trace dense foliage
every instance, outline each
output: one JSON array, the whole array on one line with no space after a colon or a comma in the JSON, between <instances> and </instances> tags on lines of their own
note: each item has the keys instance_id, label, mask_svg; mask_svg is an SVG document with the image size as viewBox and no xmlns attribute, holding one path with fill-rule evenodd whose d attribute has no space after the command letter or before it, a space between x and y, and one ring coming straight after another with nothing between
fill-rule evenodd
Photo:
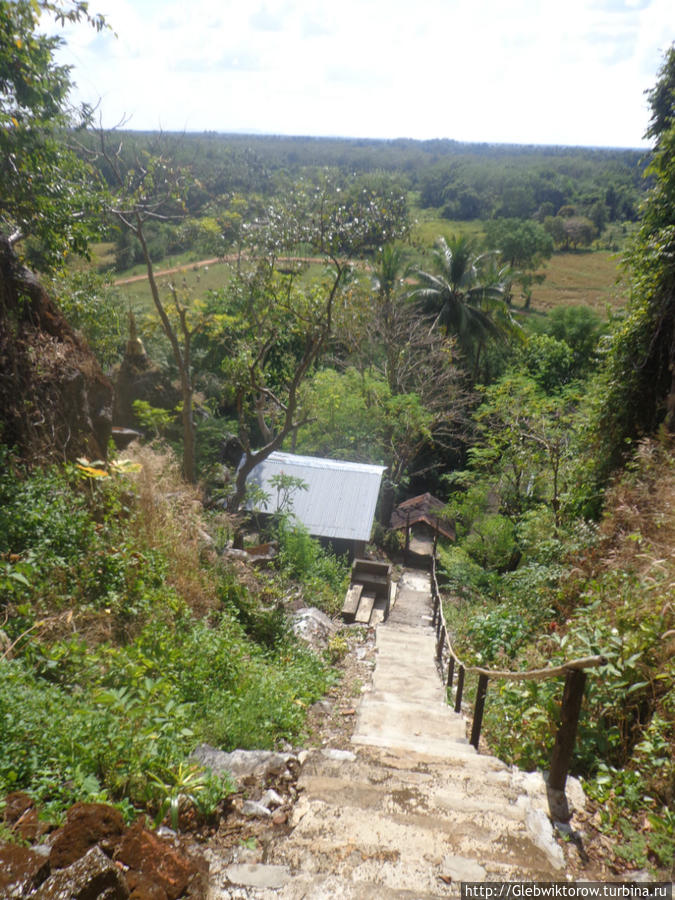
<instances>
[{"instance_id":1,"label":"dense foliage","mask_svg":"<svg viewBox=\"0 0 675 900\"><path fill-rule=\"evenodd\" d=\"M26 0L3 0L0 4L0 155L4 162L0 169L0 234L14 241L21 237L31 239L28 249L43 268L59 263L68 251L85 252L92 229L90 214L96 209L96 198L89 189L90 171L66 139L72 129L87 122L88 110L75 115L67 104L70 87L69 68L56 62L55 52L62 40L57 36L48 36L37 29L41 14L45 12L61 22L86 20L98 30L106 26L103 17L88 15L86 3L69 0L30 2Z\"/></svg>"},{"instance_id":2,"label":"dense foliage","mask_svg":"<svg viewBox=\"0 0 675 900\"><path fill-rule=\"evenodd\" d=\"M653 432L662 422L671 433L675 426L675 224L675 49L671 47L666 56L659 82L650 95L652 118L647 134L655 143L650 170L654 183L644 207L641 227L628 258L632 273L632 294L626 317L615 333L609 351L604 398L598 413L597 438L603 446L599 456L605 472L620 461L627 442Z\"/></svg>"},{"instance_id":3,"label":"dense foliage","mask_svg":"<svg viewBox=\"0 0 675 900\"><path fill-rule=\"evenodd\" d=\"M187 757L201 740L226 749L272 747L282 739L296 740L302 732L305 706L324 692L330 675L319 657L296 644L285 618L274 605L261 604L256 585L245 587L228 567L200 557L196 519L190 514L191 496L182 494L161 460L144 456L145 473L97 476L91 466L23 473L5 454L0 482L0 579L5 624L1 636L0 719L4 733L0 755L0 793L25 788L56 812L72 800L105 798L131 806L157 808L156 784L169 770L188 765ZM319 571L321 552L306 538L304 553L290 545L284 557L296 578L310 577L312 566L323 578L332 562ZM173 487L173 499L166 499L157 489L162 478ZM335 586L342 585L336 568Z\"/></svg>"}]
</instances>

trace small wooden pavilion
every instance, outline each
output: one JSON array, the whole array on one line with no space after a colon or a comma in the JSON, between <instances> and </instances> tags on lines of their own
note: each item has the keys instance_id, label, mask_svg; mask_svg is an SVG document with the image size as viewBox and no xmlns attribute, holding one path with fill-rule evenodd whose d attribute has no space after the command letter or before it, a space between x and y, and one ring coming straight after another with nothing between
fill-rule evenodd
<instances>
[{"instance_id":1,"label":"small wooden pavilion","mask_svg":"<svg viewBox=\"0 0 675 900\"><path fill-rule=\"evenodd\" d=\"M440 535L454 542L456 538L454 522L443 514L446 504L428 492L402 502L393 510L390 522L391 530L404 530L406 535L405 548L406 559L411 562L416 562L422 565L429 563L434 547L435 541Z\"/></svg>"}]
</instances>

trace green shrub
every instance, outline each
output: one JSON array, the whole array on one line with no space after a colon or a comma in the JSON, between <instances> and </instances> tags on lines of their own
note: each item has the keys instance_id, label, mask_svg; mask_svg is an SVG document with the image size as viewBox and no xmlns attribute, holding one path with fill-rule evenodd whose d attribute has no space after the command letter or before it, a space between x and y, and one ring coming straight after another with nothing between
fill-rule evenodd
<instances>
[{"instance_id":1,"label":"green shrub","mask_svg":"<svg viewBox=\"0 0 675 900\"><path fill-rule=\"evenodd\" d=\"M167 519L165 506L141 484L138 499L127 481L109 477L97 481L77 469L9 473L10 466L0 474L0 561L0 583L11 587L2 597L6 607L4 628L12 643L10 657L0 662L0 796L13 789L29 790L55 816L75 800L101 799L120 802L128 815L133 806L159 813L164 803L156 778L164 779L170 807L184 780L167 774L188 771L187 757L196 744L205 740L225 748L272 748L281 741L296 741L302 733L306 708L326 691L331 675L323 660L298 645L277 605L264 607L230 571L201 562L197 553L189 563L193 571L176 573L176 561L170 558L173 536L183 537L178 520ZM314 543L301 537L295 543L297 568L328 591L345 568ZM209 581L212 604L203 618L196 615L178 593L181 583L191 590L201 580ZM206 805L214 786L188 779Z\"/></svg>"},{"instance_id":2,"label":"green shrub","mask_svg":"<svg viewBox=\"0 0 675 900\"><path fill-rule=\"evenodd\" d=\"M282 516L277 525L276 532L279 543L279 567L285 576L300 581L311 596L311 603L330 613L337 612L348 583L349 567L346 559L338 557L321 546L320 542L311 537L304 526L288 516Z\"/></svg>"}]
</instances>

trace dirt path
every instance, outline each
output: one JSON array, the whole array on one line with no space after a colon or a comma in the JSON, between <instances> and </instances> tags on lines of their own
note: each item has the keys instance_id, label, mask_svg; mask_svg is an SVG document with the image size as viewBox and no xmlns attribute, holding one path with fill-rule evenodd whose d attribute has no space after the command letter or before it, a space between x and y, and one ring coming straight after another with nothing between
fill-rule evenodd
<instances>
[{"instance_id":1,"label":"dirt path","mask_svg":"<svg viewBox=\"0 0 675 900\"><path fill-rule=\"evenodd\" d=\"M236 253L225 256L207 259L188 263L178 266L161 270L155 272L155 278L160 278L169 275L214 265L236 262L239 257ZM326 262L326 258L316 257L281 257L276 261L281 264L291 264L295 263L308 264L321 264ZM147 280L147 273L137 275L113 281L114 286L122 286ZM366 263L360 260L352 260L350 264L367 267Z\"/></svg>"}]
</instances>

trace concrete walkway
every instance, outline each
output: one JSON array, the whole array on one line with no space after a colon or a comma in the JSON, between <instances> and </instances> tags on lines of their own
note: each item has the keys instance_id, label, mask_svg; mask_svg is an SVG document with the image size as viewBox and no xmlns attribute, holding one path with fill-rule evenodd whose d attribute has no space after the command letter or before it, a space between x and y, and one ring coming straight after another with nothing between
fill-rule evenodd
<instances>
[{"instance_id":1,"label":"concrete walkway","mask_svg":"<svg viewBox=\"0 0 675 900\"><path fill-rule=\"evenodd\" d=\"M461 881L508 880L564 880L562 852L552 837L544 783L541 775L520 773L492 757L477 754L466 739L466 722L445 703L444 690L435 665L435 637L431 622L430 578L426 572L405 570L388 621L377 628L377 657L372 683L362 694L352 751L323 749L311 752L297 784L302 791L291 821L293 829L286 839L273 847L266 866L251 867L250 876L238 875L238 886L222 896L319 900L407 898L411 900L459 895ZM242 892L247 878L263 879Z\"/></svg>"}]
</instances>

